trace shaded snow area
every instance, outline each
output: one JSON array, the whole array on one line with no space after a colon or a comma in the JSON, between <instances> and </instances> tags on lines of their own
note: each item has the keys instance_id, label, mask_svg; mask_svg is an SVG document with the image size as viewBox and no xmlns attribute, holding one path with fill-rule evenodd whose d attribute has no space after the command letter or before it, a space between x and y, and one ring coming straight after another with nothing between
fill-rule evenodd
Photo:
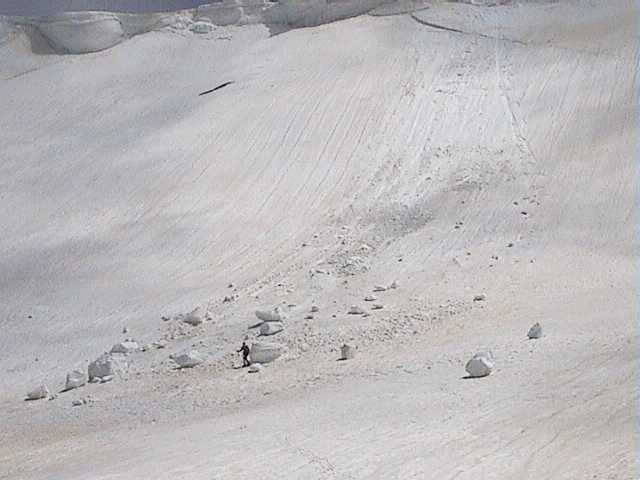
<instances>
[{"instance_id":1,"label":"shaded snow area","mask_svg":"<svg viewBox=\"0 0 640 480\"><path fill-rule=\"evenodd\" d=\"M158 14L70 13L43 18L0 16L0 479L474 479L635 479L636 343L635 312L638 11L633 0L489 1L224 1L188 10Z\"/></svg>"}]
</instances>

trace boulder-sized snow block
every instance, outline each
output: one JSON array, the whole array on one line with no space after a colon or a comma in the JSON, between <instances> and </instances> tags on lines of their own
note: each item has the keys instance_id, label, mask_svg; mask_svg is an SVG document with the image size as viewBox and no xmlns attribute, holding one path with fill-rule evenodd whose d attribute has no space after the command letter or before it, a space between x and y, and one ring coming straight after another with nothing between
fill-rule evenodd
<instances>
[{"instance_id":1,"label":"boulder-sized snow block","mask_svg":"<svg viewBox=\"0 0 640 480\"><path fill-rule=\"evenodd\" d=\"M110 353L125 354L131 353L135 351L139 350L139 346L137 342L129 340L122 342L116 344L111 348Z\"/></svg>"},{"instance_id":2,"label":"boulder-sized snow block","mask_svg":"<svg viewBox=\"0 0 640 480\"><path fill-rule=\"evenodd\" d=\"M284 353L285 347L281 344L262 342L257 342L252 344L250 351L250 357L251 363L258 363L265 364L274 361Z\"/></svg>"},{"instance_id":3,"label":"boulder-sized snow block","mask_svg":"<svg viewBox=\"0 0 640 480\"><path fill-rule=\"evenodd\" d=\"M46 385L42 385L27 393L27 400L37 400L41 399L48 398L50 393Z\"/></svg>"},{"instance_id":4,"label":"boulder-sized snow block","mask_svg":"<svg viewBox=\"0 0 640 480\"><path fill-rule=\"evenodd\" d=\"M170 358L181 368L191 368L201 364L204 362L204 356L194 349L189 350L185 350L176 354L171 355Z\"/></svg>"},{"instance_id":5,"label":"boulder-sized snow block","mask_svg":"<svg viewBox=\"0 0 640 480\"><path fill-rule=\"evenodd\" d=\"M541 327L540 323L534 323L536 324L532 325L527 334L528 338L531 339L538 339L542 337L543 333L542 327Z\"/></svg>"},{"instance_id":6,"label":"boulder-sized snow block","mask_svg":"<svg viewBox=\"0 0 640 480\"><path fill-rule=\"evenodd\" d=\"M81 387L85 385L87 380L86 376L83 371L77 370L73 370L67 374L65 385L65 390L70 390Z\"/></svg>"},{"instance_id":7,"label":"boulder-sized snow block","mask_svg":"<svg viewBox=\"0 0 640 480\"><path fill-rule=\"evenodd\" d=\"M256 310L255 313L256 317L264 322L279 322L284 321L285 317L283 313L277 306L273 311L261 310Z\"/></svg>"},{"instance_id":8,"label":"boulder-sized snow block","mask_svg":"<svg viewBox=\"0 0 640 480\"><path fill-rule=\"evenodd\" d=\"M283 331L284 327L281 322L264 322L260 327L260 334L266 336L273 335Z\"/></svg>"},{"instance_id":9,"label":"boulder-sized snow block","mask_svg":"<svg viewBox=\"0 0 640 480\"><path fill-rule=\"evenodd\" d=\"M113 376L118 368L117 364L114 360L111 354L105 353L97 359L89 364L88 369L88 376L90 381L95 378L101 378L107 376Z\"/></svg>"},{"instance_id":10,"label":"boulder-sized snow block","mask_svg":"<svg viewBox=\"0 0 640 480\"><path fill-rule=\"evenodd\" d=\"M486 356L479 354L475 354L467 363L465 369L468 374L470 378L477 378L484 377L490 375L493 369L493 361Z\"/></svg>"},{"instance_id":11,"label":"boulder-sized snow block","mask_svg":"<svg viewBox=\"0 0 640 480\"><path fill-rule=\"evenodd\" d=\"M347 344L343 344L341 347L341 360L344 360L353 359L355 355L355 350L357 349L351 345Z\"/></svg>"}]
</instances>

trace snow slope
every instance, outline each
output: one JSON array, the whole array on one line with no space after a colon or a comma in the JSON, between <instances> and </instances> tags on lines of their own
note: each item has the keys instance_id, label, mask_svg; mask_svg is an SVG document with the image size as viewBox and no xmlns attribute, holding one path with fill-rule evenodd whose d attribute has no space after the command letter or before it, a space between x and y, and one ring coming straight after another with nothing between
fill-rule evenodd
<instances>
[{"instance_id":1,"label":"snow slope","mask_svg":"<svg viewBox=\"0 0 640 480\"><path fill-rule=\"evenodd\" d=\"M38 54L31 37L10 22L0 46L0 220L4 234L0 239L0 411L4 413L0 460L8 478L274 478L633 478L635 403L635 221L637 14L634 1L525 2L493 7L443 3L382 9L377 14L271 36L268 25L219 26L207 35L193 35L183 14L103 51L81 55ZM86 387L103 400L91 409L73 408L69 392L50 402L21 402L22 393L43 380L58 388L68 370L82 366L121 339L123 325L142 343L155 340L168 329L159 316L191 311L196 306L208 307L214 319L192 335L152 354L133 355L134 373L110 384ZM291 354L252 377L220 360L187 375L172 372L165 358L183 342L203 341L211 358L230 354L247 331L254 309L289 305L286 340ZM366 319L345 315L349 305L361 303L372 287L398 278L401 288L380 294L386 309ZM461 380L467 358L481 348L495 349L498 370L485 380ZM354 361L336 363L336 346L347 340L362 346ZM547 335L537 343L524 341L527 328L540 320ZM312 322L303 318L313 302L322 309ZM236 82L206 96L197 95L227 81ZM472 301L481 292L487 301Z\"/></svg>"}]
</instances>

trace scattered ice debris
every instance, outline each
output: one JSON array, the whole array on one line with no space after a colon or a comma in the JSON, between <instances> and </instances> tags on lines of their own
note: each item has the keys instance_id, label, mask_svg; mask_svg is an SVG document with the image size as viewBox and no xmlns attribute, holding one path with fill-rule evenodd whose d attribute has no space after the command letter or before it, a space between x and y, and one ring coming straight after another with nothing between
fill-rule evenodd
<instances>
[{"instance_id":1,"label":"scattered ice debris","mask_svg":"<svg viewBox=\"0 0 640 480\"><path fill-rule=\"evenodd\" d=\"M89 395L89 396L79 399L74 399L72 402L72 406L76 406L91 405L96 402L95 398Z\"/></svg>"}]
</instances>

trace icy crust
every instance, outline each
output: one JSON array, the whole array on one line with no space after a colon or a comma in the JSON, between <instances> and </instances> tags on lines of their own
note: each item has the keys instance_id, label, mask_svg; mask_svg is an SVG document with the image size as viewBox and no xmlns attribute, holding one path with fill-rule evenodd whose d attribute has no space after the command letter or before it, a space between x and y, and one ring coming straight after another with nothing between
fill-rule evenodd
<instances>
[{"instance_id":1,"label":"icy crust","mask_svg":"<svg viewBox=\"0 0 640 480\"><path fill-rule=\"evenodd\" d=\"M133 36L164 28L179 26L195 33L208 33L215 26L233 26L251 24L262 24L284 28L294 28L314 26L364 14L389 1L387 0L346 0L338 2L326 0L283 0L279 2L260 0L225 0L200 6L195 9L172 13L136 14L101 12L71 12L48 17L33 18L23 17L0 17L0 45L8 39L17 28L30 37L41 36L53 54L80 54L96 52L113 47Z\"/></svg>"}]
</instances>

